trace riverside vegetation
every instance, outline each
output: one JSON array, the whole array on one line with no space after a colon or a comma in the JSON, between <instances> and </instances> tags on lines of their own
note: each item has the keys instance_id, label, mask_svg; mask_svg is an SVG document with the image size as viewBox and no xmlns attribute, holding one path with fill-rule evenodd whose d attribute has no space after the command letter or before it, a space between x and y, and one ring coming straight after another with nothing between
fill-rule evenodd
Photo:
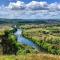
<instances>
[{"instance_id":1,"label":"riverside vegetation","mask_svg":"<svg viewBox=\"0 0 60 60\"><path fill-rule=\"evenodd\" d=\"M21 44L21 43L17 41L17 38L14 34L14 33L16 30L17 29L13 29L10 25L6 27L8 27L6 30L4 25L3 29L4 27L3 31L1 28L0 31L0 54L1 52L0 60L60 60L60 55L59 57L60 53L60 25L58 24L50 24L52 25L48 24L24 24L22 25L18 25L20 29L21 28L23 30L22 35L26 38L32 41L40 47L38 48L42 48L43 51L41 51L45 53L42 53L29 46Z\"/></svg>"},{"instance_id":2,"label":"riverside vegetation","mask_svg":"<svg viewBox=\"0 0 60 60\"><path fill-rule=\"evenodd\" d=\"M11 55L12 54L17 55L21 54L34 53L38 51L34 50L35 49L29 46L27 46L18 42L17 39L16 35L14 33L16 32L16 28L10 28L10 29L2 31L0 31L0 46L2 47L2 51L1 51L3 55L6 54Z\"/></svg>"}]
</instances>

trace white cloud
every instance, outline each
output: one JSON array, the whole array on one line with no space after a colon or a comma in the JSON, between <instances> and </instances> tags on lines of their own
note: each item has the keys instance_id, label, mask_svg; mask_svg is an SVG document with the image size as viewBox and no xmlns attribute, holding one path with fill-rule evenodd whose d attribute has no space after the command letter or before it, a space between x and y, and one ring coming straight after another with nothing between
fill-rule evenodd
<instances>
[{"instance_id":1,"label":"white cloud","mask_svg":"<svg viewBox=\"0 0 60 60\"><path fill-rule=\"evenodd\" d=\"M16 2L10 2L10 4L9 5L5 7L4 5L2 6L0 6L0 18L12 18L10 19L15 18L20 19L18 18L23 19L60 19L60 3L57 3L57 2L49 4L50 3L45 2L41 2L33 1L29 3L25 4L24 2L18 1Z\"/></svg>"},{"instance_id":2,"label":"white cloud","mask_svg":"<svg viewBox=\"0 0 60 60\"><path fill-rule=\"evenodd\" d=\"M33 1L31 2L27 4L26 3L26 7L27 9L38 10L47 8L48 5L47 2L41 2Z\"/></svg>"},{"instance_id":3,"label":"white cloud","mask_svg":"<svg viewBox=\"0 0 60 60\"><path fill-rule=\"evenodd\" d=\"M33 1L27 4L23 3L25 2L18 1L16 2L12 3L14 2L10 2L10 5L9 3L8 8L13 9L17 9L15 10L21 9L19 10L24 9L30 10L28 9L33 10L41 10L39 9L43 10L41 9L47 9L48 4L46 3L48 2L41 2Z\"/></svg>"},{"instance_id":4,"label":"white cloud","mask_svg":"<svg viewBox=\"0 0 60 60\"><path fill-rule=\"evenodd\" d=\"M60 3L55 2L50 4L46 3L48 2L42 1L44 2L40 1L42 2L34 1L30 2L26 4L24 2L18 1L16 2L10 2L10 3L7 7L14 10L48 10L52 11L56 10L60 10Z\"/></svg>"},{"instance_id":5,"label":"white cloud","mask_svg":"<svg viewBox=\"0 0 60 60\"><path fill-rule=\"evenodd\" d=\"M17 3L10 2L10 5L9 3L8 8L13 9L24 9L25 7L25 3L20 1L15 2Z\"/></svg>"},{"instance_id":6,"label":"white cloud","mask_svg":"<svg viewBox=\"0 0 60 60\"><path fill-rule=\"evenodd\" d=\"M60 4L56 2L49 4L48 8L51 10L60 10Z\"/></svg>"}]
</instances>

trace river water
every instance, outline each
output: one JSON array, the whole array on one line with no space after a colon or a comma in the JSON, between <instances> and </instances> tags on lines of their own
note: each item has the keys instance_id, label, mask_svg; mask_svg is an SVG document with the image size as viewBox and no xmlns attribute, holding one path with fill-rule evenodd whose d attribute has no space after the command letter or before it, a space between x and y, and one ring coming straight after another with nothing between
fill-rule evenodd
<instances>
[{"instance_id":1,"label":"river water","mask_svg":"<svg viewBox=\"0 0 60 60\"><path fill-rule=\"evenodd\" d=\"M21 42L19 43L24 44L30 46L34 48L37 48L37 45L31 41L26 38L22 36L22 30L21 29L17 29L17 32L16 30L15 34L17 37L18 42Z\"/></svg>"}]
</instances>

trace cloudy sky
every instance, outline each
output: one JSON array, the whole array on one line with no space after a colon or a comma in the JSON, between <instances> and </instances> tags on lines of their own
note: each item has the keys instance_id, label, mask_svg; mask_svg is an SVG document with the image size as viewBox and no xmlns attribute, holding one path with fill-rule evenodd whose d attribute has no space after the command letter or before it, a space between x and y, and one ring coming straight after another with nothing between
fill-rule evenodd
<instances>
[{"instance_id":1,"label":"cloudy sky","mask_svg":"<svg viewBox=\"0 0 60 60\"><path fill-rule=\"evenodd\" d=\"M4 18L15 19L60 19L60 0L0 0L0 18Z\"/></svg>"}]
</instances>

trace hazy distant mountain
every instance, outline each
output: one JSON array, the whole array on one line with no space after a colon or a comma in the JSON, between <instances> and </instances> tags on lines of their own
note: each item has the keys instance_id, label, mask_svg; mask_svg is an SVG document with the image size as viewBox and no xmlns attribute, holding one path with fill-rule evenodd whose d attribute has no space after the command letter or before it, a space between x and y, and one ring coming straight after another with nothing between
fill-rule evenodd
<instances>
[{"instance_id":1,"label":"hazy distant mountain","mask_svg":"<svg viewBox=\"0 0 60 60\"><path fill-rule=\"evenodd\" d=\"M3 23L60 23L60 19L8 19L0 18L0 24Z\"/></svg>"}]
</instances>

